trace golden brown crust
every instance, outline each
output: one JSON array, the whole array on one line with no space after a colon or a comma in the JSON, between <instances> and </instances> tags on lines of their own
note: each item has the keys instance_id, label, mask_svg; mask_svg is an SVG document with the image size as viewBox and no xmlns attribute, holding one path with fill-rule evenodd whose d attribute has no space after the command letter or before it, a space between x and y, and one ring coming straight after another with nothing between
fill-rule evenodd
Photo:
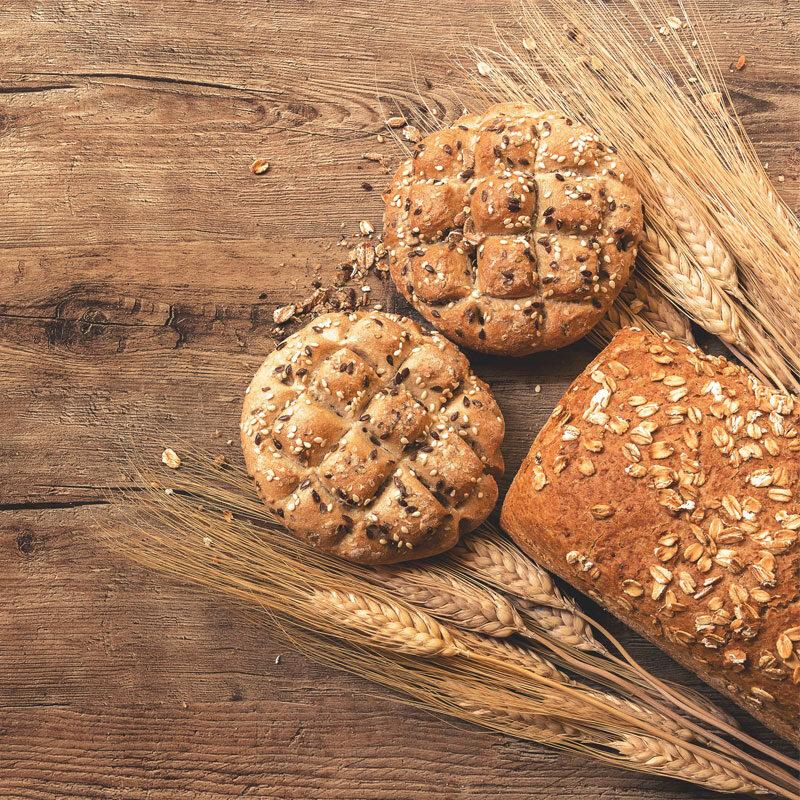
<instances>
[{"instance_id":1,"label":"golden brown crust","mask_svg":"<svg viewBox=\"0 0 800 800\"><path fill-rule=\"evenodd\" d=\"M533 444L504 501L500 524L534 558L601 602L622 619L782 735L797 742L800 717L800 587L798 583L800 512L800 402L764 388L742 368L665 339L630 329L622 330L572 385Z\"/></svg>"},{"instance_id":2,"label":"golden brown crust","mask_svg":"<svg viewBox=\"0 0 800 800\"><path fill-rule=\"evenodd\" d=\"M500 448L504 432L503 418L486 384L470 372L467 360L454 345L437 335L428 335L412 320L387 313L324 314L280 344L259 368L247 391L242 416L241 435L246 464L263 499L294 533L322 550L362 563L392 563L439 553L455 545L460 535L475 528L488 516L499 495L495 477L504 471Z\"/></svg>"},{"instance_id":3,"label":"golden brown crust","mask_svg":"<svg viewBox=\"0 0 800 800\"><path fill-rule=\"evenodd\" d=\"M563 346L582 337L601 319L629 277L642 229L641 200L613 149L588 128L553 112L541 112L530 105L507 103L491 107L485 114L464 116L451 126L421 140L414 155L399 167L385 196L384 241L389 251L391 274L402 294L438 329L457 343L485 352L517 356Z\"/></svg>"}]
</instances>

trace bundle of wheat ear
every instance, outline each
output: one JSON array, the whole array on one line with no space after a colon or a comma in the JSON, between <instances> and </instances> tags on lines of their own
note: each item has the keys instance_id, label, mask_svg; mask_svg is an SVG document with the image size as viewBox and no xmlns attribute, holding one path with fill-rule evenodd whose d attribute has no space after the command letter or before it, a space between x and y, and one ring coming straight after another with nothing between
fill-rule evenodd
<instances>
[{"instance_id":1,"label":"bundle of wheat ear","mask_svg":"<svg viewBox=\"0 0 800 800\"><path fill-rule=\"evenodd\" d=\"M487 525L445 556L427 563L377 568L350 563L309 548L282 529L254 493L244 469L225 466L187 447L181 449L180 469L155 471L144 460L135 465L140 484L124 506L129 523L106 533L109 545L138 562L263 610L267 619L312 657L370 679L394 691L405 701L514 737L580 753L625 768L671 777L723 792L762 793L797 799L790 772L798 767L792 760L744 734L726 714L695 694L660 681L641 668L608 632L596 626L555 585L550 576Z\"/></svg>"}]
</instances>

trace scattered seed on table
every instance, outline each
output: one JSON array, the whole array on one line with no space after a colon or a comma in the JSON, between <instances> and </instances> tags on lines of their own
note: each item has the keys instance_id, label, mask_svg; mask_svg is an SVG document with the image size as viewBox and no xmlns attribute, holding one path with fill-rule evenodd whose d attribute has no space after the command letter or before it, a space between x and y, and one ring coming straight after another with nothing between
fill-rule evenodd
<instances>
[{"instance_id":1,"label":"scattered seed on table","mask_svg":"<svg viewBox=\"0 0 800 800\"><path fill-rule=\"evenodd\" d=\"M251 163L250 168L251 172L256 175L260 175L264 174L269 170L271 165L270 162L265 159L257 159Z\"/></svg>"},{"instance_id":2,"label":"scattered seed on table","mask_svg":"<svg viewBox=\"0 0 800 800\"><path fill-rule=\"evenodd\" d=\"M181 465L181 460L174 450L170 448L166 448L162 453L162 458L161 456L162 463L172 469L178 469Z\"/></svg>"}]
</instances>

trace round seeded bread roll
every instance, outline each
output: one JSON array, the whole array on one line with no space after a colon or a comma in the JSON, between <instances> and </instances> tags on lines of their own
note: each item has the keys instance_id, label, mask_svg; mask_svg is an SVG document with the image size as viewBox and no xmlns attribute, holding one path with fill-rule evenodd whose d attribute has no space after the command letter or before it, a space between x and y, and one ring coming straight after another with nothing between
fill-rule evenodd
<instances>
[{"instance_id":1,"label":"round seeded bread roll","mask_svg":"<svg viewBox=\"0 0 800 800\"><path fill-rule=\"evenodd\" d=\"M641 201L613 147L602 142L592 130L554 112L542 112L528 104L495 105L484 114L463 116L450 127L424 137L412 156L399 167L385 196L384 241L389 251L391 275L402 293L426 319L453 341L484 352L517 356L562 347L585 335L603 316L629 277L642 229Z\"/></svg>"},{"instance_id":2,"label":"round seeded bread roll","mask_svg":"<svg viewBox=\"0 0 800 800\"><path fill-rule=\"evenodd\" d=\"M293 533L324 551L361 563L384 564L432 555L446 550L487 518L499 495L495 477L503 473L501 446L505 422L486 384L471 373L466 359L457 348L438 335L428 335L409 319L387 313L325 314L278 345L261 366L247 390L240 429L245 459L261 497Z\"/></svg>"}]
</instances>

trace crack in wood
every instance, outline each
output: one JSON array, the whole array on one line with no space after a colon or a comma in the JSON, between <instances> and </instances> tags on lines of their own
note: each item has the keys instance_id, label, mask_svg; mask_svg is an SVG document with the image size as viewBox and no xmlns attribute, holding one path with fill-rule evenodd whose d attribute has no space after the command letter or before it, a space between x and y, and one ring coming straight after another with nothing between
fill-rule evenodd
<instances>
[{"instance_id":1,"label":"crack in wood","mask_svg":"<svg viewBox=\"0 0 800 800\"><path fill-rule=\"evenodd\" d=\"M110 501L106 499L92 499L65 501L26 501L7 503L0 503L0 512L9 511L50 510L70 509L88 506L108 505Z\"/></svg>"},{"instance_id":2,"label":"crack in wood","mask_svg":"<svg viewBox=\"0 0 800 800\"><path fill-rule=\"evenodd\" d=\"M110 79L131 80L149 83L170 84L246 92L278 98L280 94L264 88L256 87L249 87L245 85L159 75L140 74L129 72L86 72L66 73L36 72L30 74L44 76L57 76L90 80L95 79Z\"/></svg>"},{"instance_id":3,"label":"crack in wood","mask_svg":"<svg viewBox=\"0 0 800 800\"><path fill-rule=\"evenodd\" d=\"M0 94L25 94L44 93L54 91L73 89L78 87L74 84L29 85L22 84L18 85L12 85L4 86L0 85Z\"/></svg>"}]
</instances>

